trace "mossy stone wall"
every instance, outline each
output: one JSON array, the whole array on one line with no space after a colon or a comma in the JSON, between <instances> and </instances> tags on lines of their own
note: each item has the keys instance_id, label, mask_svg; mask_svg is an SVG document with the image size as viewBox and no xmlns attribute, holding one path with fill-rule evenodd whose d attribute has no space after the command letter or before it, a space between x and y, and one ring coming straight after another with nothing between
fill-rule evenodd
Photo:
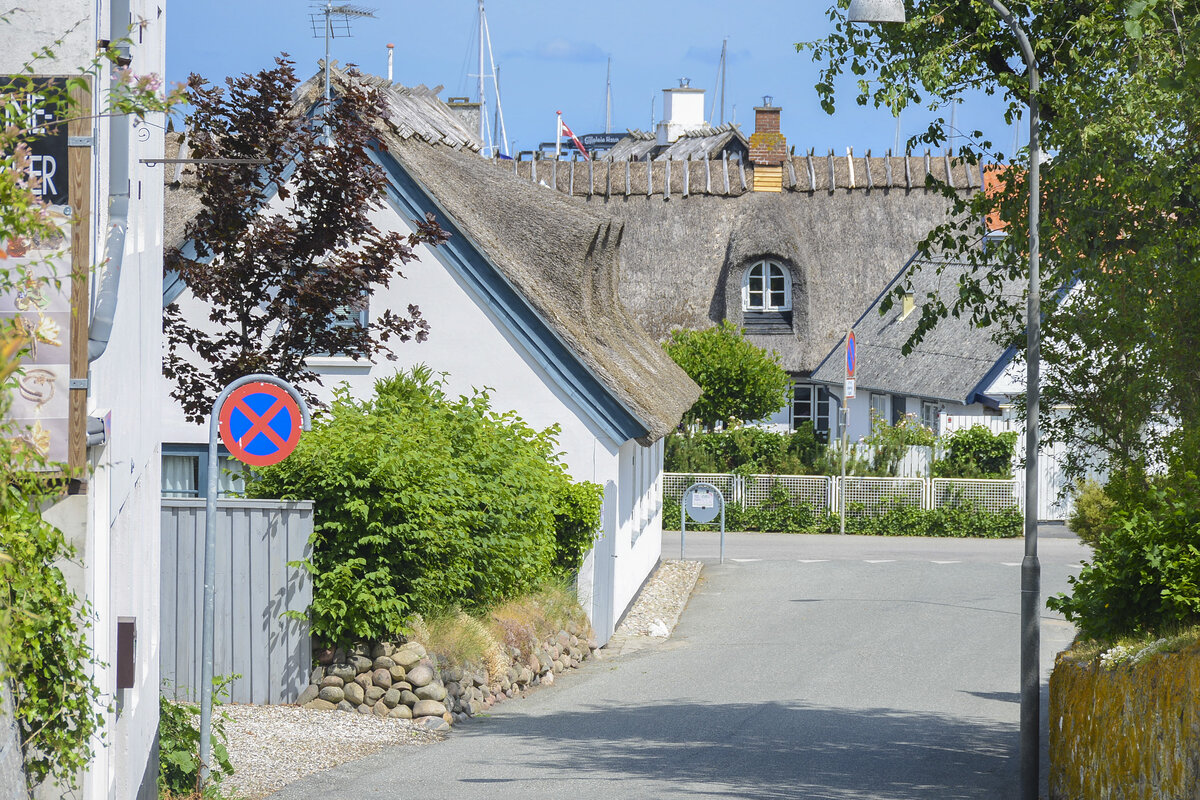
<instances>
[{"instance_id":1,"label":"mossy stone wall","mask_svg":"<svg viewBox=\"0 0 1200 800\"><path fill-rule=\"evenodd\" d=\"M1100 666L1097 660L1082 663L1072 660L1069 654L1060 655L1050 680L1050 798L1058 800L1200 800L1200 645L1181 652L1151 655L1136 665L1121 665L1111 669Z\"/></svg>"}]
</instances>

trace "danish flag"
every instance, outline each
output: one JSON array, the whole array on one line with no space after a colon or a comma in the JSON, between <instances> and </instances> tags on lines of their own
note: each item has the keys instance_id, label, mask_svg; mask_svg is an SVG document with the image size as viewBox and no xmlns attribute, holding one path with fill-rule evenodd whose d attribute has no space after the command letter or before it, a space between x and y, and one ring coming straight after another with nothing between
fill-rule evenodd
<instances>
[{"instance_id":1,"label":"danish flag","mask_svg":"<svg viewBox=\"0 0 1200 800\"><path fill-rule=\"evenodd\" d=\"M559 134L560 138L564 134L571 139L571 140L582 154L585 160L591 160L588 152L573 132L562 119L561 114L561 110L557 112L558 118Z\"/></svg>"}]
</instances>

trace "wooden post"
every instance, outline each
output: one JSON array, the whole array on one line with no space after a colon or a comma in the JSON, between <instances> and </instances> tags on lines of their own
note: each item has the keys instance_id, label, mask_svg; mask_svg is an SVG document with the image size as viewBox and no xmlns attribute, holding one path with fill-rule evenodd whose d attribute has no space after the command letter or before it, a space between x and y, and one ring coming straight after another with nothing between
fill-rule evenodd
<instances>
[{"instance_id":1,"label":"wooden post","mask_svg":"<svg viewBox=\"0 0 1200 800\"><path fill-rule=\"evenodd\" d=\"M573 196L574 188L574 184L575 160L573 157L570 163L569 180L568 194Z\"/></svg>"},{"instance_id":2,"label":"wooden post","mask_svg":"<svg viewBox=\"0 0 1200 800\"><path fill-rule=\"evenodd\" d=\"M869 148L866 152L865 160L867 180L866 188L871 189L873 186L873 179L871 165L871 151Z\"/></svg>"},{"instance_id":3,"label":"wooden post","mask_svg":"<svg viewBox=\"0 0 1200 800\"><path fill-rule=\"evenodd\" d=\"M740 157L738 160L739 173L741 182L742 190L744 192L748 191L748 185L746 177L744 160Z\"/></svg>"},{"instance_id":4,"label":"wooden post","mask_svg":"<svg viewBox=\"0 0 1200 800\"><path fill-rule=\"evenodd\" d=\"M631 157L625 161L625 196L627 197L631 195L631 169L632 157Z\"/></svg>"},{"instance_id":5,"label":"wooden post","mask_svg":"<svg viewBox=\"0 0 1200 800\"><path fill-rule=\"evenodd\" d=\"M910 153L906 152L904 157L905 167L905 183L906 189L911 189L912 187L911 167L910 160Z\"/></svg>"},{"instance_id":6,"label":"wooden post","mask_svg":"<svg viewBox=\"0 0 1200 800\"><path fill-rule=\"evenodd\" d=\"M892 157L892 152L889 148L885 160L885 184L889 189L892 185L893 178Z\"/></svg>"},{"instance_id":7,"label":"wooden post","mask_svg":"<svg viewBox=\"0 0 1200 800\"><path fill-rule=\"evenodd\" d=\"M807 168L810 184L810 191L815 191L817 187L816 186L815 172L813 160L814 150L810 149L809 153L806 156Z\"/></svg>"},{"instance_id":8,"label":"wooden post","mask_svg":"<svg viewBox=\"0 0 1200 800\"><path fill-rule=\"evenodd\" d=\"M690 173L691 157L690 154L683 163L684 169L683 178L682 197L688 197L689 191Z\"/></svg>"},{"instance_id":9,"label":"wooden post","mask_svg":"<svg viewBox=\"0 0 1200 800\"><path fill-rule=\"evenodd\" d=\"M711 160L706 153L705 158L705 194L711 194Z\"/></svg>"},{"instance_id":10,"label":"wooden post","mask_svg":"<svg viewBox=\"0 0 1200 800\"><path fill-rule=\"evenodd\" d=\"M730 185L729 166L728 153L727 151L722 154L724 179L724 193L727 197L730 193Z\"/></svg>"},{"instance_id":11,"label":"wooden post","mask_svg":"<svg viewBox=\"0 0 1200 800\"><path fill-rule=\"evenodd\" d=\"M833 192L836 188L836 176L834 158L835 160L834 151L831 149L828 154L827 158L829 175L829 191Z\"/></svg>"},{"instance_id":12,"label":"wooden post","mask_svg":"<svg viewBox=\"0 0 1200 800\"><path fill-rule=\"evenodd\" d=\"M652 173L652 161L648 154L646 163L647 167L647 197L651 196L653 192Z\"/></svg>"},{"instance_id":13,"label":"wooden post","mask_svg":"<svg viewBox=\"0 0 1200 800\"><path fill-rule=\"evenodd\" d=\"M795 190L797 185L797 181L794 162L794 158L790 155L788 158L788 171L790 182L790 188Z\"/></svg>"},{"instance_id":14,"label":"wooden post","mask_svg":"<svg viewBox=\"0 0 1200 800\"><path fill-rule=\"evenodd\" d=\"M856 187L856 180L852 147L847 147L847 156L846 156L848 168L848 188L852 189Z\"/></svg>"},{"instance_id":15,"label":"wooden post","mask_svg":"<svg viewBox=\"0 0 1200 800\"><path fill-rule=\"evenodd\" d=\"M71 224L71 320L69 376L71 380L87 380L88 372L89 279L93 261L91 251L91 165L92 147L68 147L69 199L72 211ZM76 474L86 465L87 391L86 382L83 387L69 389L68 466ZM84 76L88 87L71 90L73 112L68 124L67 136L92 137L93 130L90 78Z\"/></svg>"},{"instance_id":16,"label":"wooden post","mask_svg":"<svg viewBox=\"0 0 1200 800\"><path fill-rule=\"evenodd\" d=\"M944 161L948 185L953 188L955 188L955 184L952 167L949 148L944 151Z\"/></svg>"},{"instance_id":17,"label":"wooden post","mask_svg":"<svg viewBox=\"0 0 1200 800\"><path fill-rule=\"evenodd\" d=\"M663 196L665 200L669 200L671 188L671 166L672 160L669 155L665 163L665 175Z\"/></svg>"}]
</instances>

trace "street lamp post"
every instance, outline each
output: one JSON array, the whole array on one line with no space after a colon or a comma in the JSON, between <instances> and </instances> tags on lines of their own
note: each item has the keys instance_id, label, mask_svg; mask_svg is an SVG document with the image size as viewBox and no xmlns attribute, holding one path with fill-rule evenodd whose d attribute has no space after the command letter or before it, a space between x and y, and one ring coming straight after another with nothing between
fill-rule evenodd
<instances>
[{"instance_id":1,"label":"street lamp post","mask_svg":"<svg viewBox=\"0 0 1200 800\"><path fill-rule=\"evenodd\" d=\"M1038 800L1040 746L1040 633L1039 628L1040 566L1037 554L1038 474L1040 385L1039 212L1040 208L1039 77L1030 40L1009 9L997 0L986 0L1016 35L1028 71L1030 119L1029 282L1027 309L1027 386L1025 502L1024 513L1025 553L1021 569L1021 660L1020 779L1022 800ZM904 0L853 0L848 11L848 21L852 23L905 22Z\"/></svg>"}]
</instances>

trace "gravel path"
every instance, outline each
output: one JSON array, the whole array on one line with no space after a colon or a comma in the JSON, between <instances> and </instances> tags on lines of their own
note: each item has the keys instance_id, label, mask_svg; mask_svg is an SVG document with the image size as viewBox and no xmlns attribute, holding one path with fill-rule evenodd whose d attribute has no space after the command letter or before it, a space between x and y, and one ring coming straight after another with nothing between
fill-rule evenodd
<instances>
[{"instance_id":1,"label":"gravel path","mask_svg":"<svg viewBox=\"0 0 1200 800\"><path fill-rule=\"evenodd\" d=\"M664 639L669 637L689 599L701 572L702 562L695 561L665 560L661 562L659 568L644 587L618 628L613 638L619 643L625 641L630 637L650 637ZM605 649L609 649L614 643L610 642Z\"/></svg>"},{"instance_id":2,"label":"gravel path","mask_svg":"<svg viewBox=\"0 0 1200 800\"><path fill-rule=\"evenodd\" d=\"M228 748L236 773L225 780L226 795L249 800L262 797L303 776L370 755L388 746L429 744L441 740L443 736L421 729L408 720L395 720L336 711L313 711L294 706L227 705L222 708L232 719L226 725Z\"/></svg>"},{"instance_id":3,"label":"gravel path","mask_svg":"<svg viewBox=\"0 0 1200 800\"><path fill-rule=\"evenodd\" d=\"M295 706L224 705L223 709L232 720L226 724L229 754L236 773L225 781L226 795L252 800L263 797L302 777L367 756L392 745L420 746L440 741L443 737L415 726L412 722L333 711L312 711ZM597 654L618 655L668 638L692 593L701 570L701 561L664 561L644 587L609 643Z\"/></svg>"}]
</instances>

